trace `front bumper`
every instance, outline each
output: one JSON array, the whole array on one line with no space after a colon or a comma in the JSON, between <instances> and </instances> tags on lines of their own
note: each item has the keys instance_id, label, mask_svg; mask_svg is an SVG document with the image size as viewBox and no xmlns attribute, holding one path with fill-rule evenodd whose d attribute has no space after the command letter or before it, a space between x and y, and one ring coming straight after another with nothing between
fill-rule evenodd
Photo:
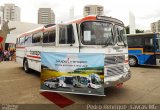
<instances>
[{"instance_id":1,"label":"front bumper","mask_svg":"<svg viewBox=\"0 0 160 110\"><path fill-rule=\"evenodd\" d=\"M104 87L109 87L114 86L120 83L122 83L130 79L131 77L131 72L129 71L127 72L126 72L122 74L114 76L106 77L104 77Z\"/></svg>"}]
</instances>

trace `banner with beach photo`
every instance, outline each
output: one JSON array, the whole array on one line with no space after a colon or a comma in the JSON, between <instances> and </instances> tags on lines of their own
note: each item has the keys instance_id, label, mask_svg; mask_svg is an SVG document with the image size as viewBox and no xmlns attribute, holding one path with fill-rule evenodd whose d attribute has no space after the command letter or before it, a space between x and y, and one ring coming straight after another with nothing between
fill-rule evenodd
<instances>
[{"instance_id":1,"label":"banner with beach photo","mask_svg":"<svg viewBox=\"0 0 160 110\"><path fill-rule=\"evenodd\" d=\"M41 68L42 66L41 73L41 91L61 92L68 93L80 94L97 95L104 95L104 89L103 85L104 81L104 54L100 54L94 53L95 54L79 53L64 53L46 52L42 52L41 55Z\"/></svg>"}]
</instances>

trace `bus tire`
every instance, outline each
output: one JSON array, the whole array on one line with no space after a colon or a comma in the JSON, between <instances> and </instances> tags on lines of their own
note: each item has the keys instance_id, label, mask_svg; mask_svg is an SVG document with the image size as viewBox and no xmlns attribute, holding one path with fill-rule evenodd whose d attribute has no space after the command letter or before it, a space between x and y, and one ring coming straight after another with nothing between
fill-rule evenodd
<instances>
[{"instance_id":1,"label":"bus tire","mask_svg":"<svg viewBox=\"0 0 160 110\"><path fill-rule=\"evenodd\" d=\"M29 73L30 72L30 68L28 66L28 60L26 58L23 63L23 68L26 73Z\"/></svg>"},{"instance_id":2,"label":"bus tire","mask_svg":"<svg viewBox=\"0 0 160 110\"><path fill-rule=\"evenodd\" d=\"M138 65L138 61L136 57L129 57L129 65L132 67L134 67Z\"/></svg>"},{"instance_id":3,"label":"bus tire","mask_svg":"<svg viewBox=\"0 0 160 110\"><path fill-rule=\"evenodd\" d=\"M50 85L49 84L49 88L52 89L52 86Z\"/></svg>"},{"instance_id":4,"label":"bus tire","mask_svg":"<svg viewBox=\"0 0 160 110\"><path fill-rule=\"evenodd\" d=\"M77 84L74 84L74 87L77 87Z\"/></svg>"},{"instance_id":5,"label":"bus tire","mask_svg":"<svg viewBox=\"0 0 160 110\"><path fill-rule=\"evenodd\" d=\"M89 83L88 88L91 88L91 85Z\"/></svg>"}]
</instances>

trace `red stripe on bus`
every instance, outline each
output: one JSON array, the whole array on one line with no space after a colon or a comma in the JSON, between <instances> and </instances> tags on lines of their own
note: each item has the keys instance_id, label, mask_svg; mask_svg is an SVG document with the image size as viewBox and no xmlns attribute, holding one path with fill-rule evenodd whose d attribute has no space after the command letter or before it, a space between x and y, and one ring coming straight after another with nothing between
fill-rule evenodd
<instances>
[{"instance_id":1,"label":"red stripe on bus","mask_svg":"<svg viewBox=\"0 0 160 110\"><path fill-rule=\"evenodd\" d=\"M15 47L18 48L26 48L24 47Z\"/></svg>"},{"instance_id":2,"label":"red stripe on bus","mask_svg":"<svg viewBox=\"0 0 160 110\"><path fill-rule=\"evenodd\" d=\"M27 55L27 57L35 58L40 59L42 57L38 56Z\"/></svg>"}]
</instances>

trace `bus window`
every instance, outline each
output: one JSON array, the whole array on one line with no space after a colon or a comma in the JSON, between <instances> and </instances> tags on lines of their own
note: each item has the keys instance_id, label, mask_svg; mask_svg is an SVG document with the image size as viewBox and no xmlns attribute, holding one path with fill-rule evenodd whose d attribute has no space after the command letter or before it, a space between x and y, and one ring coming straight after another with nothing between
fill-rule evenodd
<instances>
[{"instance_id":1,"label":"bus window","mask_svg":"<svg viewBox=\"0 0 160 110\"><path fill-rule=\"evenodd\" d=\"M145 40L145 44L144 49L145 52L153 52L154 49L153 38L149 37L147 37L143 40Z\"/></svg>"},{"instance_id":2,"label":"bus window","mask_svg":"<svg viewBox=\"0 0 160 110\"><path fill-rule=\"evenodd\" d=\"M87 21L89 22L85 22L81 24L81 28L82 32L81 30L82 38L82 43L86 45L113 45L114 41L113 40L113 32L112 34L113 30L112 32L113 25L110 23L105 22L93 21Z\"/></svg>"},{"instance_id":3,"label":"bus window","mask_svg":"<svg viewBox=\"0 0 160 110\"><path fill-rule=\"evenodd\" d=\"M37 33L33 35L32 39L32 43L40 43L41 41L41 33Z\"/></svg>"},{"instance_id":4,"label":"bus window","mask_svg":"<svg viewBox=\"0 0 160 110\"><path fill-rule=\"evenodd\" d=\"M19 41L20 39L19 44L20 45L24 45L25 37L23 36L21 37L20 37Z\"/></svg>"},{"instance_id":5,"label":"bus window","mask_svg":"<svg viewBox=\"0 0 160 110\"><path fill-rule=\"evenodd\" d=\"M160 35L158 34L157 33L156 43L156 47L157 51L160 51Z\"/></svg>"},{"instance_id":6,"label":"bus window","mask_svg":"<svg viewBox=\"0 0 160 110\"><path fill-rule=\"evenodd\" d=\"M16 43L18 46L19 42L19 38L16 39Z\"/></svg>"},{"instance_id":7,"label":"bus window","mask_svg":"<svg viewBox=\"0 0 160 110\"><path fill-rule=\"evenodd\" d=\"M122 45L126 45L127 45L127 38L125 34L125 28L121 26L117 25L115 26L116 34L115 42L119 44L117 45L121 45L121 44L118 43L122 43Z\"/></svg>"},{"instance_id":8,"label":"bus window","mask_svg":"<svg viewBox=\"0 0 160 110\"><path fill-rule=\"evenodd\" d=\"M159 52L160 51L160 38L156 40L156 48Z\"/></svg>"},{"instance_id":9,"label":"bus window","mask_svg":"<svg viewBox=\"0 0 160 110\"><path fill-rule=\"evenodd\" d=\"M142 37L138 37L134 36L135 37L128 37L128 47L143 47L143 41Z\"/></svg>"},{"instance_id":10,"label":"bus window","mask_svg":"<svg viewBox=\"0 0 160 110\"><path fill-rule=\"evenodd\" d=\"M49 33L49 37L48 35L49 39L49 42L55 42L56 32L56 30L51 31Z\"/></svg>"},{"instance_id":11,"label":"bus window","mask_svg":"<svg viewBox=\"0 0 160 110\"><path fill-rule=\"evenodd\" d=\"M44 32L43 37L43 43L48 43L48 32Z\"/></svg>"},{"instance_id":12,"label":"bus window","mask_svg":"<svg viewBox=\"0 0 160 110\"><path fill-rule=\"evenodd\" d=\"M71 24L69 25L61 25L59 29L59 44L68 44L75 43L74 34L72 25Z\"/></svg>"},{"instance_id":13,"label":"bus window","mask_svg":"<svg viewBox=\"0 0 160 110\"><path fill-rule=\"evenodd\" d=\"M25 45L29 45L33 42L32 41L31 35L29 35L25 37Z\"/></svg>"}]
</instances>

